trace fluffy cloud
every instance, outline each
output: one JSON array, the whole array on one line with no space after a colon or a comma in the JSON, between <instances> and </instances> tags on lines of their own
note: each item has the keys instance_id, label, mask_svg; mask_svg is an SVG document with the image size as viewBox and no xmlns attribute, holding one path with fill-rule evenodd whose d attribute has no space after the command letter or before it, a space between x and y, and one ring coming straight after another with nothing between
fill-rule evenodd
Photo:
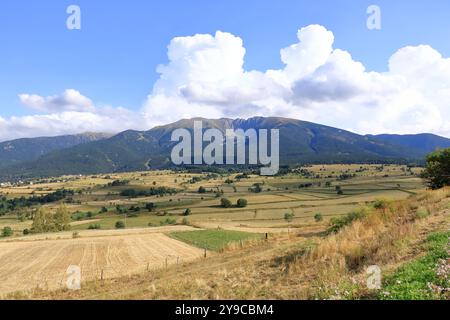
<instances>
[{"instance_id":1,"label":"fluffy cloud","mask_svg":"<svg viewBox=\"0 0 450 320\"><path fill-rule=\"evenodd\" d=\"M119 131L129 129L145 129L186 118L202 116L210 118L229 117L278 116L292 117L338 127L360 133L409 133L430 132L450 137L450 60L429 46L403 47L391 56L387 73L368 72L362 63L354 60L349 52L333 47L334 37L332 32L319 25L312 25L298 30L298 42L279 51L284 67L277 70L244 70L245 49L242 39L231 34L219 31L214 35L203 34L173 38L168 47L168 64L158 66L157 71L160 75L140 112L133 112L123 108L99 107L76 90L68 90L58 95L47 97L25 94L18 96L24 105L43 114L24 117L0 118L0 134L1 140L25 136L51 135L89 131Z\"/></svg>"},{"instance_id":2,"label":"fluffy cloud","mask_svg":"<svg viewBox=\"0 0 450 320\"><path fill-rule=\"evenodd\" d=\"M69 111L91 112L95 110L92 101L88 98L84 96L79 92L73 89L69 89L58 95L43 97L38 95L22 94L19 95L19 98L22 104L28 107L37 111L48 113L56 113L60 112Z\"/></svg>"},{"instance_id":3,"label":"fluffy cloud","mask_svg":"<svg viewBox=\"0 0 450 320\"><path fill-rule=\"evenodd\" d=\"M52 136L90 132L96 132L115 133L133 128L137 130L147 130L150 124L145 122L141 114L129 110L124 108L98 107L93 112L71 111L66 111L54 113L14 117L7 119L0 117L0 141L5 141L25 137Z\"/></svg>"},{"instance_id":4,"label":"fluffy cloud","mask_svg":"<svg viewBox=\"0 0 450 320\"><path fill-rule=\"evenodd\" d=\"M256 115L293 117L339 127L361 133L407 133L430 132L450 136L450 125L447 115L450 110L450 59L443 58L441 54L429 46L406 47L401 49L392 56L389 62L389 71L383 73L367 72L363 64L354 60L349 52L333 48L334 34L320 25L312 25L298 30L298 42L280 51L281 61L286 65L281 70L247 71L243 68L245 51L242 40L228 33L218 32L214 35L200 35L173 39L168 48L169 63L158 68L160 76L143 110L153 122L160 123L175 121L181 116L247 117Z\"/></svg>"}]
</instances>

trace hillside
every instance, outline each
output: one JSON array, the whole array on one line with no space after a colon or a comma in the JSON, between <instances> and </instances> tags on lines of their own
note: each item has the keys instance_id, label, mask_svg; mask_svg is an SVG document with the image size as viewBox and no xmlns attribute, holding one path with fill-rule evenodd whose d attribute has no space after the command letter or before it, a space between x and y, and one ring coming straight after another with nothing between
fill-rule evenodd
<instances>
[{"instance_id":1,"label":"hillside","mask_svg":"<svg viewBox=\"0 0 450 320\"><path fill-rule=\"evenodd\" d=\"M112 135L101 133L83 133L85 134L70 135L51 137L27 138L8 141L0 143L0 168L2 168L23 162L37 159L42 156L54 151L65 149L82 144L109 138Z\"/></svg>"},{"instance_id":2,"label":"hillside","mask_svg":"<svg viewBox=\"0 0 450 320\"><path fill-rule=\"evenodd\" d=\"M216 128L222 131L229 129L280 129L280 164L319 163L350 163L415 162L422 161L427 152L438 146L444 147L450 144L450 139L434 136L434 139L427 138L427 143L422 145L423 135L410 136L406 139L395 138L395 136L364 136L339 129L317 124L293 119L256 117L245 120L220 119L214 120L202 119L204 128ZM155 128L148 131L126 131L109 138L82 144L62 150L58 150L44 155L38 159L10 166L1 170L0 179L4 180L42 176L52 176L68 174L87 174L141 170L164 168L171 166L170 153L174 144L170 141L172 130L179 128L193 129L194 118Z\"/></svg>"},{"instance_id":3,"label":"hillside","mask_svg":"<svg viewBox=\"0 0 450 320\"><path fill-rule=\"evenodd\" d=\"M449 139L432 134L403 135L395 135L384 134L380 135L376 135L372 136L368 135L369 138L375 140L382 142L382 141L404 146L409 148L414 149L420 154L426 154L436 150L438 148L446 148L450 147L450 139Z\"/></svg>"}]
</instances>

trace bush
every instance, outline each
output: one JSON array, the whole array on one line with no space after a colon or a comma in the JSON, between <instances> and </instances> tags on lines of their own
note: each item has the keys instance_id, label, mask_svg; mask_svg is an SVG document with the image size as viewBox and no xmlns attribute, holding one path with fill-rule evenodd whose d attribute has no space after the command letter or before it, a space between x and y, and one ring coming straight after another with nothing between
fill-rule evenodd
<instances>
[{"instance_id":1,"label":"bush","mask_svg":"<svg viewBox=\"0 0 450 320\"><path fill-rule=\"evenodd\" d=\"M293 213L285 213L284 218L287 222L292 222L295 216Z\"/></svg>"},{"instance_id":2,"label":"bush","mask_svg":"<svg viewBox=\"0 0 450 320\"><path fill-rule=\"evenodd\" d=\"M420 219L424 218L430 215L429 210L423 207L419 207L416 212L416 216Z\"/></svg>"},{"instance_id":3,"label":"bush","mask_svg":"<svg viewBox=\"0 0 450 320\"><path fill-rule=\"evenodd\" d=\"M2 237L9 237L13 235L13 231L12 231L11 227L7 227L9 226L5 227L4 227L2 231Z\"/></svg>"},{"instance_id":4,"label":"bush","mask_svg":"<svg viewBox=\"0 0 450 320\"><path fill-rule=\"evenodd\" d=\"M29 229L24 229L23 231L23 235L27 235L31 233L30 232Z\"/></svg>"},{"instance_id":5,"label":"bush","mask_svg":"<svg viewBox=\"0 0 450 320\"><path fill-rule=\"evenodd\" d=\"M146 203L145 208L147 210L149 211L147 212L152 212L155 208L156 207L154 203L152 202L150 203Z\"/></svg>"},{"instance_id":6,"label":"bush","mask_svg":"<svg viewBox=\"0 0 450 320\"><path fill-rule=\"evenodd\" d=\"M91 230L101 229L101 225L99 224L92 224L90 225L89 225L88 229Z\"/></svg>"},{"instance_id":7,"label":"bush","mask_svg":"<svg viewBox=\"0 0 450 320\"><path fill-rule=\"evenodd\" d=\"M170 225L174 225L176 224L176 220L171 218L166 218L165 220L161 221L160 220L160 224L161 226Z\"/></svg>"},{"instance_id":8,"label":"bush","mask_svg":"<svg viewBox=\"0 0 450 320\"><path fill-rule=\"evenodd\" d=\"M125 229L125 223L122 221L117 221L115 224L115 228L118 229Z\"/></svg>"},{"instance_id":9,"label":"bush","mask_svg":"<svg viewBox=\"0 0 450 320\"><path fill-rule=\"evenodd\" d=\"M375 201L373 205L374 208L379 210L388 208L388 202L385 200L379 199Z\"/></svg>"},{"instance_id":10,"label":"bush","mask_svg":"<svg viewBox=\"0 0 450 320\"><path fill-rule=\"evenodd\" d=\"M345 216L338 218L332 218L331 220L331 224L327 231L328 234L335 233L339 232L342 228L352 223L353 221L361 219L367 215L367 211L363 208L364 209L357 210L350 213Z\"/></svg>"},{"instance_id":11,"label":"bush","mask_svg":"<svg viewBox=\"0 0 450 320\"><path fill-rule=\"evenodd\" d=\"M245 208L246 207L248 203L246 199L238 199L237 202L237 207L241 208Z\"/></svg>"},{"instance_id":12,"label":"bush","mask_svg":"<svg viewBox=\"0 0 450 320\"><path fill-rule=\"evenodd\" d=\"M232 203L229 199L225 198L222 198L221 201L221 206L224 208L228 208L232 207Z\"/></svg>"},{"instance_id":13,"label":"bush","mask_svg":"<svg viewBox=\"0 0 450 320\"><path fill-rule=\"evenodd\" d=\"M315 214L314 218L316 222L320 222L323 221L323 217L321 213L316 213L318 214Z\"/></svg>"},{"instance_id":14,"label":"bush","mask_svg":"<svg viewBox=\"0 0 450 320\"><path fill-rule=\"evenodd\" d=\"M202 194L206 193L206 189L202 186L200 186L198 190L198 193Z\"/></svg>"},{"instance_id":15,"label":"bush","mask_svg":"<svg viewBox=\"0 0 450 320\"><path fill-rule=\"evenodd\" d=\"M184 211L184 216L187 216L191 215L191 208L190 210L189 208Z\"/></svg>"}]
</instances>

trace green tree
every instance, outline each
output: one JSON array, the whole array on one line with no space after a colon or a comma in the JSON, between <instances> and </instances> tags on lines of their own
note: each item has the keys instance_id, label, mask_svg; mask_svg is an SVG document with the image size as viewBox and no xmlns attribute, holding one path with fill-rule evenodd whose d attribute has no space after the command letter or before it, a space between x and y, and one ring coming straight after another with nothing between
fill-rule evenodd
<instances>
[{"instance_id":1,"label":"green tree","mask_svg":"<svg viewBox=\"0 0 450 320\"><path fill-rule=\"evenodd\" d=\"M2 233L2 237L9 237L13 235L13 231L12 231L11 227L10 227L7 226L3 228Z\"/></svg>"},{"instance_id":2,"label":"green tree","mask_svg":"<svg viewBox=\"0 0 450 320\"><path fill-rule=\"evenodd\" d=\"M187 208L184 212L184 216L188 216L191 215L191 209Z\"/></svg>"},{"instance_id":3,"label":"green tree","mask_svg":"<svg viewBox=\"0 0 450 320\"><path fill-rule=\"evenodd\" d=\"M65 231L70 230L70 226L71 218L69 213L66 207L64 206L60 206L57 210L55 214L53 216L53 221L54 227L52 228L56 231Z\"/></svg>"},{"instance_id":4,"label":"green tree","mask_svg":"<svg viewBox=\"0 0 450 320\"><path fill-rule=\"evenodd\" d=\"M237 202L237 207L241 208L245 208L247 206L248 202L246 199L238 199Z\"/></svg>"},{"instance_id":5,"label":"green tree","mask_svg":"<svg viewBox=\"0 0 450 320\"><path fill-rule=\"evenodd\" d=\"M232 207L232 203L229 199L225 198L222 198L221 201L221 206L224 208L228 208Z\"/></svg>"},{"instance_id":6,"label":"green tree","mask_svg":"<svg viewBox=\"0 0 450 320\"><path fill-rule=\"evenodd\" d=\"M34 217L31 230L35 233L44 233L49 232L54 230L53 218L52 214L48 211L42 208L39 208L34 215Z\"/></svg>"},{"instance_id":7,"label":"green tree","mask_svg":"<svg viewBox=\"0 0 450 320\"><path fill-rule=\"evenodd\" d=\"M426 159L427 163L426 168L422 175L422 177L426 179L430 188L437 189L450 185L450 148L442 149L429 154Z\"/></svg>"}]
</instances>

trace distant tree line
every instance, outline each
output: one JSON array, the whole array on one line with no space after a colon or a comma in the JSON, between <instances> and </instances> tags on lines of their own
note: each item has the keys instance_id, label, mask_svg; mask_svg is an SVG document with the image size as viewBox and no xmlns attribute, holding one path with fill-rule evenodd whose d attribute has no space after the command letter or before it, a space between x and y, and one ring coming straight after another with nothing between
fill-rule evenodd
<instances>
[{"instance_id":1,"label":"distant tree line","mask_svg":"<svg viewBox=\"0 0 450 320\"><path fill-rule=\"evenodd\" d=\"M40 196L35 195L28 198L24 197L9 199L3 196L0 200L0 215L4 214L10 211L12 211L18 208L26 207L30 207L34 205L41 205L45 204L59 201L75 194L73 190L60 189L52 193Z\"/></svg>"},{"instance_id":2,"label":"distant tree line","mask_svg":"<svg viewBox=\"0 0 450 320\"><path fill-rule=\"evenodd\" d=\"M133 198L139 197L154 196L162 196L168 194L170 195L175 194L179 191L178 190L173 188L165 187L161 186L163 187L153 187L149 189L145 190L141 190L133 189L132 188L121 191L120 195L124 197Z\"/></svg>"}]
</instances>

